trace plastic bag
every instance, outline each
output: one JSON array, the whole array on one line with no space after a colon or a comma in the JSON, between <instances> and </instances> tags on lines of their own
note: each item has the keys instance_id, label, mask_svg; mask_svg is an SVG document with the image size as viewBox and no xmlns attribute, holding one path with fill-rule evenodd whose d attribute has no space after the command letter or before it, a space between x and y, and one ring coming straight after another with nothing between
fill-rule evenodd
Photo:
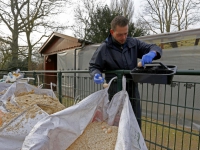
<instances>
[{"instance_id":1,"label":"plastic bag","mask_svg":"<svg viewBox=\"0 0 200 150\"><path fill-rule=\"evenodd\" d=\"M5 150L21 150L22 145L25 138L37 122L48 115L47 113L42 110L42 109L35 105L36 106L33 106L29 109L28 109L21 114L16 117L16 118L12 120L2 128L0 128L0 149ZM35 109L37 109L37 113L38 112L34 118L28 117L26 116L30 115L31 111Z\"/></svg>"},{"instance_id":2,"label":"plastic bag","mask_svg":"<svg viewBox=\"0 0 200 150\"><path fill-rule=\"evenodd\" d=\"M9 109L5 107L8 102L13 103L13 105L17 105L15 100L15 96L25 93L24 94L31 92L38 95L46 95L56 99L56 97L53 91L49 89L38 89L37 87L30 85L27 83L22 83L16 82L9 86L5 93L1 96L0 101L1 102L0 109L0 149L5 150L21 150L22 145L25 138L38 121L49 115L39 107L37 105L33 105L19 114L14 112L14 110L9 110ZM9 114L9 116L13 114L15 116L13 117L9 117L12 118L5 121L7 122L3 122L3 117L7 114Z\"/></svg>"},{"instance_id":3,"label":"plastic bag","mask_svg":"<svg viewBox=\"0 0 200 150\"><path fill-rule=\"evenodd\" d=\"M123 90L115 94L109 103L108 96L108 89L111 83L114 78L109 82L108 87L102 90L96 92L90 95L77 104L66 109L51 115L41 120L36 124L27 137L26 137L21 150L66 150L83 132L89 123L96 121L104 121L106 120L109 125L114 125L119 127L118 132L117 141L115 146L115 150L147 150L147 148L144 139L140 130L131 106L129 99L128 94L125 89L126 85L125 77L123 77Z\"/></svg>"},{"instance_id":4,"label":"plastic bag","mask_svg":"<svg viewBox=\"0 0 200 150\"><path fill-rule=\"evenodd\" d=\"M6 103L6 101L14 95L16 96L22 93L28 93L32 91L36 94L40 94L38 95L44 94L48 96L51 96L52 98L56 98L56 97L53 91L49 89L41 89L29 84L25 82L16 82L12 84L11 85L4 94L0 99L2 101Z\"/></svg>"},{"instance_id":5,"label":"plastic bag","mask_svg":"<svg viewBox=\"0 0 200 150\"><path fill-rule=\"evenodd\" d=\"M4 95L7 90L12 84L10 83L6 83L0 82L0 98Z\"/></svg>"},{"instance_id":6,"label":"plastic bag","mask_svg":"<svg viewBox=\"0 0 200 150\"><path fill-rule=\"evenodd\" d=\"M0 78L0 82L11 83L15 82L20 79L24 77L24 73L20 73L20 69L18 69L14 72L9 72L6 76L5 74L1 80Z\"/></svg>"}]
</instances>

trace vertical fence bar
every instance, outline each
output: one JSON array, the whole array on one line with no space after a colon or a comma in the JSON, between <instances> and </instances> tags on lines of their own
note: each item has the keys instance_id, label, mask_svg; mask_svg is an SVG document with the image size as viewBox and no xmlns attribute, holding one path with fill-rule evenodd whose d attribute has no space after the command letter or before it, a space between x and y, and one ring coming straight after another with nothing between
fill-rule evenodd
<instances>
[{"instance_id":1,"label":"vertical fence bar","mask_svg":"<svg viewBox=\"0 0 200 150\"><path fill-rule=\"evenodd\" d=\"M176 85L178 85L178 90L177 97L176 110L176 118L175 129L176 127L175 132L175 136L174 145L174 149L176 149L176 143L178 143L177 140L178 134L177 136L178 132L178 129L177 131L178 125L178 121L177 120L179 116L179 107L180 93L181 95L180 90L180 82Z\"/></svg>"},{"instance_id":2,"label":"vertical fence bar","mask_svg":"<svg viewBox=\"0 0 200 150\"><path fill-rule=\"evenodd\" d=\"M59 100L61 104L62 102L62 72L60 72L62 71L58 72L58 90Z\"/></svg>"},{"instance_id":3,"label":"vertical fence bar","mask_svg":"<svg viewBox=\"0 0 200 150\"><path fill-rule=\"evenodd\" d=\"M162 128L162 135L161 144L162 146L166 144L163 143L165 143L164 132L164 131L166 127L164 126L165 120L165 116L166 102L166 85L164 85L164 93L163 106L164 107L162 113L163 117L162 118L162 125L163 123ZM162 147L162 148L163 148L164 147Z\"/></svg>"},{"instance_id":4,"label":"vertical fence bar","mask_svg":"<svg viewBox=\"0 0 200 150\"><path fill-rule=\"evenodd\" d=\"M185 130L185 123L186 111L187 107L186 109L187 103L187 97L188 89L187 90L188 85L187 87L188 83L186 83L185 90L185 95L184 93L185 97L184 101L183 114L183 123L182 127L183 125L182 129L182 133L183 131L182 136L182 142L181 149L183 149L184 143L184 138L186 133Z\"/></svg>"},{"instance_id":5,"label":"vertical fence bar","mask_svg":"<svg viewBox=\"0 0 200 150\"><path fill-rule=\"evenodd\" d=\"M171 122L172 108L172 93L173 95L172 85L170 88L170 96L169 109L169 116L168 129L168 137L167 146L169 149L170 145L170 143L173 141L170 141L170 135L172 130L171 127Z\"/></svg>"},{"instance_id":6,"label":"vertical fence bar","mask_svg":"<svg viewBox=\"0 0 200 150\"><path fill-rule=\"evenodd\" d=\"M152 148L153 146L153 142L152 144L153 140L153 135L151 134L154 134L152 130L154 129L152 129L153 127L152 128L153 122L153 115L152 117L153 113L152 115L153 111L153 107L154 101L153 103L154 92L153 94L154 88L154 83L152 86L152 92L150 98L151 96L151 100L150 103L151 101L150 112L151 110L150 119L150 142L151 140L150 148L154 149ZM155 141L155 145L156 147L156 143Z\"/></svg>"},{"instance_id":7,"label":"vertical fence bar","mask_svg":"<svg viewBox=\"0 0 200 150\"><path fill-rule=\"evenodd\" d=\"M76 73L74 73L74 79L73 77L74 81L73 80L74 84L73 83L74 87L74 95L73 96L75 100L76 96L76 84L77 80L76 77Z\"/></svg>"},{"instance_id":8,"label":"vertical fence bar","mask_svg":"<svg viewBox=\"0 0 200 150\"><path fill-rule=\"evenodd\" d=\"M36 85L36 80L37 78L35 70L33 73L33 77L35 80L33 82L34 85Z\"/></svg>"},{"instance_id":9,"label":"vertical fence bar","mask_svg":"<svg viewBox=\"0 0 200 150\"><path fill-rule=\"evenodd\" d=\"M157 92L158 96L158 100L157 98L158 103L157 104L157 108L156 121L156 130L155 139L155 143L159 144L161 143L157 143L159 140L160 139L156 137L160 134L158 134L158 130L160 126L159 124L158 126L158 122L159 118L158 120L158 114L160 102L159 100L160 94L159 89L160 91L160 84L158 84L158 94ZM155 146L155 150L157 148L156 144Z\"/></svg>"},{"instance_id":10,"label":"vertical fence bar","mask_svg":"<svg viewBox=\"0 0 200 150\"><path fill-rule=\"evenodd\" d=\"M195 102L195 94L196 88L196 84L194 84L193 98L192 109L193 107L192 112L192 117L191 124L190 135L189 148L190 150L191 148L192 141L193 129L193 121L194 117L193 119L194 115L194 110L195 104L194 106Z\"/></svg>"},{"instance_id":11,"label":"vertical fence bar","mask_svg":"<svg viewBox=\"0 0 200 150\"><path fill-rule=\"evenodd\" d=\"M122 73L117 73L117 90L120 91L122 90L122 75L123 77Z\"/></svg>"}]
</instances>

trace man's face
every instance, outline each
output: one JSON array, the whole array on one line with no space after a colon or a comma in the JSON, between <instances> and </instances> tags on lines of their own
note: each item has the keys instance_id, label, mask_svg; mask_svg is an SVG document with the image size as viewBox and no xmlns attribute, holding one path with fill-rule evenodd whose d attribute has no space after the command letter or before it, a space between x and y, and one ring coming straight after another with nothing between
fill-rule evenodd
<instances>
[{"instance_id":1,"label":"man's face","mask_svg":"<svg viewBox=\"0 0 200 150\"><path fill-rule=\"evenodd\" d=\"M128 25L123 27L118 26L117 25L115 30L112 30L111 28L110 32L112 36L113 36L115 40L119 42L120 44L124 44L126 40L128 33Z\"/></svg>"}]
</instances>

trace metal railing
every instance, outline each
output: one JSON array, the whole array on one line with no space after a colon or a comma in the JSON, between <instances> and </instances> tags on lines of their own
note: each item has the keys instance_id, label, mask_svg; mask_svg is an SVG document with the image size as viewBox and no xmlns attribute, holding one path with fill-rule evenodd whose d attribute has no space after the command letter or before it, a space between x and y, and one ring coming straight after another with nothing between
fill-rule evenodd
<instances>
[{"instance_id":1,"label":"metal railing","mask_svg":"<svg viewBox=\"0 0 200 150\"><path fill-rule=\"evenodd\" d=\"M141 129L147 145L148 149L153 150L161 149L168 150L200 150L200 116L199 118L200 110L200 71L189 70L185 71L177 70L173 80L172 84L168 85L162 84L148 84L144 83L139 85L140 99L135 99L141 102L142 116L142 127ZM50 88L52 83L45 81L56 81L52 85L57 85L53 89L57 95L61 103L68 107L76 103L92 93L103 88L102 85L98 85L94 83L89 74L88 70L69 70L65 71L24 71L26 77L34 77L35 79L32 84L34 84L38 86L42 84L44 88ZM106 73L115 73L118 78L116 79L118 91L122 89L122 78L123 74L129 74L131 70L118 70L116 71L106 71ZM130 97L130 101L134 99L133 97Z\"/></svg>"},{"instance_id":2,"label":"metal railing","mask_svg":"<svg viewBox=\"0 0 200 150\"><path fill-rule=\"evenodd\" d=\"M4 75L7 75L9 71L10 70L0 70L0 79L2 79Z\"/></svg>"}]
</instances>

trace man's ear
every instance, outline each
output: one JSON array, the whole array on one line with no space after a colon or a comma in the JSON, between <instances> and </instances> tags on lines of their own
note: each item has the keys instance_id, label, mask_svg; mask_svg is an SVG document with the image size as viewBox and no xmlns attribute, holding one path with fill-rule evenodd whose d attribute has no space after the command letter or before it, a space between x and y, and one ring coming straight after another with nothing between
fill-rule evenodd
<instances>
[{"instance_id":1,"label":"man's ear","mask_svg":"<svg viewBox=\"0 0 200 150\"><path fill-rule=\"evenodd\" d=\"M114 30L110 29L110 32L112 36L114 31Z\"/></svg>"}]
</instances>

